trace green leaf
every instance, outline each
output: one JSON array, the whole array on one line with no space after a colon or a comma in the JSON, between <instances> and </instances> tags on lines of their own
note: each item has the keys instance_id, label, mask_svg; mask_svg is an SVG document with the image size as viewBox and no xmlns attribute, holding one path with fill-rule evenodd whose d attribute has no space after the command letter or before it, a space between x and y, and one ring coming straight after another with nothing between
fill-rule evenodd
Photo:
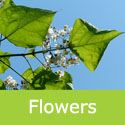
<instances>
[{"instance_id":1,"label":"green leaf","mask_svg":"<svg viewBox=\"0 0 125 125\"><path fill-rule=\"evenodd\" d=\"M0 9L0 33L5 37L12 43L17 46L18 46L26 48L32 48L36 46L41 46L43 42L45 39L46 34L48 33L48 29L50 25L55 14L56 13L52 11L35 8L31 8L23 6L16 6L13 2L12 0L6 0L6 1L3 7L1 8Z\"/></svg>"},{"instance_id":2,"label":"green leaf","mask_svg":"<svg viewBox=\"0 0 125 125\"><path fill-rule=\"evenodd\" d=\"M65 86L65 90L73 90L73 81L72 77L68 72L64 71L64 76L63 76L60 78L63 82Z\"/></svg>"},{"instance_id":3,"label":"green leaf","mask_svg":"<svg viewBox=\"0 0 125 125\"><path fill-rule=\"evenodd\" d=\"M4 72L8 69L9 69L6 65L1 62L0 63L0 74L6 73ZM7 64L9 66L10 66L9 57L0 57L0 60ZM0 55L8 55L10 53L3 53L1 49L0 51Z\"/></svg>"},{"instance_id":4,"label":"green leaf","mask_svg":"<svg viewBox=\"0 0 125 125\"><path fill-rule=\"evenodd\" d=\"M29 80L31 84L29 86L29 90L34 90L32 89L41 90L71 90L73 89L72 84L72 78L70 74L66 72L64 72L64 76L60 78L59 75L58 75L54 73L49 69L45 69L42 67L38 67L34 72L34 76L32 70L30 69L26 70L23 74L22 76L28 80Z\"/></svg>"},{"instance_id":5,"label":"green leaf","mask_svg":"<svg viewBox=\"0 0 125 125\"><path fill-rule=\"evenodd\" d=\"M60 78L59 77L59 76L51 71L52 70L46 69L46 70L42 67L37 68L35 71L34 70L35 76L33 82L34 83L32 83L35 89L50 90L72 90L73 88L71 84L72 84L72 78L70 74L66 72L64 72L64 76ZM70 85L68 84L71 83Z\"/></svg>"},{"instance_id":6,"label":"green leaf","mask_svg":"<svg viewBox=\"0 0 125 125\"><path fill-rule=\"evenodd\" d=\"M72 77L68 72L64 71L64 76L61 77L61 81L62 80L66 83L72 83L73 81Z\"/></svg>"},{"instance_id":7,"label":"green leaf","mask_svg":"<svg viewBox=\"0 0 125 125\"><path fill-rule=\"evenodd\" d=\"M33 77L33 74L32 69L30 68L26 70L22 75L25 79L29 80L30 83L32 83L34 75Z\"/></svg>"},{"instance_id":8,"label":"green leaf","mask_svg":"<svg viewBox=\"0 0 125 125\"><path fill-rule=\"evenodd\" d=\"M45 90L65 90L65 86L64 82L63 82L59 80L58 82L58 80L55 82L47 82L45 85Z\"/></svg>"},{"instance_id":9,"label":"green leaf","mask_svg":"<svg viewBox=\"0 0 125 125\"><path fill-rule=\"evenodd\" d=\"M46 89L46 85L49 84L49 86L53 87L55 83L56 86L56 80L58 80L58 76L50 70L48 69L44 69L43 67L39 67L34 71L35 75L34 79L32 83L35 89Z\"/></svg>"},{"instance_id":10,"label":"green leaf","mask_svg":"<svg viewBox=\"0 0 125 125\"><path fill-rule=\"evenodd\" d=\"M74 25L73 30L71 34L69 42L70 44L70 48L81 60L88 68L90 71L94 71L97 67L107 47L111 40L123 33L115 30L100 30L96 28L89 23L81 19L77 19Z\"/></svg>"},{"instance_id":11,"label":"green leaf","mask_svg":"<svg viewBox=\"0 0 125 125\"><path fill-rule=\"evenodd\" d=\"M6 90L5 86L2 80L0 78L0 90Z\"/></svg>"},{"instance_id":12,"label":"green leaf","mask_svg":"<svg viewBox=\"0 0 125 125\"><path fill-rule=\"evenodd\" d=\"M3 9L5 9L11 6L11 5L15 5L14 4L13 0L5 0L4 5L3 7L2 5L2 9L0 11Z\"/></svg>"},{"instance_id":13,"label":"green leaf","mask_svg":"<svg viewBox=\"0 0 125 125\"><path fill-rule=\"evenodd\" d=\"M31 58L35 58L36 56L36 54L32 55L27 55L27 57ZM34 53L35 51L35 49L31 49L28 53Z\"/></svg>"}]
</instances>

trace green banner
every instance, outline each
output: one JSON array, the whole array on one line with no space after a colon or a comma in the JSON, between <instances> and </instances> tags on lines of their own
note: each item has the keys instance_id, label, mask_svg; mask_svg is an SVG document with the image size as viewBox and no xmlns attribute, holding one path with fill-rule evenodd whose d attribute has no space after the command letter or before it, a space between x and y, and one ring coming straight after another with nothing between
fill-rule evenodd
<instances>
[{"instance_id":1,"label":"green banner","mask_svg":"<svg viewBox=\"0 0 125 125\"><path fill-rule=\"evenodd\" d=\"M90 125L119 125L120 123L124 124L125 122L124 116L125 108L125 103L124 99L125 95L125 91L120 90L83 90L79 91L75 90L76 91L0 91L0 124L3 125L12 125L43 125L41 124L48 125L70 125L68 124L77 125L85 125L83 124Z\"/></svg>"}]
</instances>

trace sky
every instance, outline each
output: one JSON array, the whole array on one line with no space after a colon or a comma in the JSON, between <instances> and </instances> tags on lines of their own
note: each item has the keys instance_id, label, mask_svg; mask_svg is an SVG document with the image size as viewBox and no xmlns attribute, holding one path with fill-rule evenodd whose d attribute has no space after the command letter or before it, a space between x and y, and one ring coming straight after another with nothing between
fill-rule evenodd
<instances>
[{"instance_id":1,"label":"sky","mask_svg":"<svg viewBox=\"0 0 125 125\"><path fill-rule=\"evenodd\" d=\"M31 7L36 8L48 9L49 10L58 11L53 20L52 25L60 29L66 24L72 27L76 19L79 18L83 19L91 23L98 28L108 30L110 29L125 32L125 0L44 0L46 1L40 0L14 0L14 2L18 5L22 5ZM125 34L124 34L120 36L111 41L99 65L95 71L96 72L91 72L87 69L83 63L81 63L77 66L73 66L67 70L72 76L74 81L74 86L75 90L120 90L125 89ZM14 58L11 58L11 66L16 69L16 70L22 74L25 70L29 68L25 61L22 57L18 57ZM21 47L16 47L10 43L7 40L2 43L1 49L5 52L18 53L24 52L24 49L20 48ZM10 74L15 80L19 81L20 77L10 70L8 70L8 71L4 74L0 76L4 81ZM38 63L34 60L31 61L32 64L34 69L39 66L39 63ZM42 58L39 54L39 58L41 58L42 60Z\"/></svg>"}]
</instances>

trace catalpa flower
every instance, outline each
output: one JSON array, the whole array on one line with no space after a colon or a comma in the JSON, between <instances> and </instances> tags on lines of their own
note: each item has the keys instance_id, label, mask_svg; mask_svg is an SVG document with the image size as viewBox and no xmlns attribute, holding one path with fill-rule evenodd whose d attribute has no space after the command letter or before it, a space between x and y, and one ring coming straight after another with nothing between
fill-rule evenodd
<instances>
[{"instance_id":1,"label":"catalpa flower","mask_svg":"<svg viewBox=\"0 0 125 125\"><path fill-rule=\"evenodd\" d=\"M47 55L46 58L46 62L49 66L51 63L52 56L51 55Z\"/></svg>"},{"instance_id":2,"label":"catalpa flower","mask_svg":"<svg viewBox=\"0 0 125 125\"><path fill-rule=\"evenodd\" d=\"M8 77L6 77L8 78L4 81L6 86L9 87L17 87L18 85L16 81L17 80L12 79L14 78L10 76Z\"/></svg>"},{"instance_id":3,"label":"catalpa flower","mask_svg":"<svg viewBox=\"0 0 125 125\"><path fill-rule=\"evenodd\" d=\"M68 34L72 34L71 33L73 29L74 28L69 28L68 30Z\"/></svg>"},{"instance_id":4,"label":"catalpa flower","mask_svg":"<svg viewBox=\"0 0 125 125\"><path fill-rule=\"evenodd\" d=\"M64 37L67 32L63 29L59 31L59 34Z\"/></svg>"},{"instance_id":5,"label":"catalpa flower","mask_svg":"<svg viewBox=\"0 0 125 125\"><path fill-rule=\"evenodd\" d=\"M67 31L68 27L68 25L64 25L64 31Z\"/></svg>"},{"instance_id":6,"label":"catalpa flower","mask_svg":"<svg viewBox=\"0 0 125 125\"><path fill-rule=\"evenodd\" d=\"M58 70L57 73L59 76L60 77L64 76L64 71L60 70Z\"/></svg>"},{"instance_id":7,"label":"catalpa flower","mask_svg":"<svg viewBox=\"0 0 125 125\"><path fill-rule=\"evenodd\" d=\"M54 46L57 50L62 48L63 46L59 44L55 44L55 46Z\"/></svg>"},{"instance_id":8,"label":"catalpa flower","mask_svg":"<svg viewBox=\"0 0 125 125\"><path fill-rule=\"evenodd\" d=\"M55 68L63 66L62 67L66 69L69 67L69 66L79 64L79 58L75 57L75 56L69 49L68 51L69 45L69 37L71 33L72 29L71 26L69 29L68 25L64 25L64 28L60 30L57 30L56 27L52 27L51 25L48 31L48 33L44 42L43 41L42 50L49 50L48 51L48 52L44 53L46 54L45 57L45 61L44 66L49 68L54 67L50 65L54 65L56 66ZM55 51L56 52L51 51L51 49ZM51 53L48 54L49 51Z\"/></svg>"}]
</instances>

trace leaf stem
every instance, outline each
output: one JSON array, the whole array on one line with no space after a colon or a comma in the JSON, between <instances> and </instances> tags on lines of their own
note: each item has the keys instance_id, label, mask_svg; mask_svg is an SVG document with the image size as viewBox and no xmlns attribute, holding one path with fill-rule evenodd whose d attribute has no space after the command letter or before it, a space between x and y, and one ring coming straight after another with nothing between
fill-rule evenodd
<instances>
[{"instance_id":1,"label":"leaf stem","mask_svg":"<svg viewBox=\"0 0 125 125\"><path fill-rule=\"evenodd\" d=\"M45 69L46 68L39 58L35 56L34 56L42 65Z\"/></svg>"},{"instance_id":2,"label":"leaf stem","mask_svg":"<svg viewBox=\"0 0 125 125\"><path fill-rule=\"evenodd\" d=\"M33 74L33 78L35 76L34 73L34 72L30 63L26 57L24 56L23 56L26 61L31 69Z\"/></svg>"}]
</instances>

